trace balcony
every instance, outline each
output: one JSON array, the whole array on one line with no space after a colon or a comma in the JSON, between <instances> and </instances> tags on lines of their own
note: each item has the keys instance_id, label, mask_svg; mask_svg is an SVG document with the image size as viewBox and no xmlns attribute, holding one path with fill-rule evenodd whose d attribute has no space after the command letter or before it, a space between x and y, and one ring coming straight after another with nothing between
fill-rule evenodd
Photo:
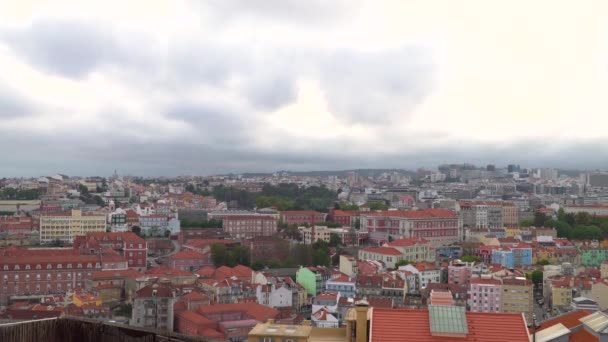
<instances>
[{"instance_id":1,"label":"balcony","mask_svg":"<svg viewBox=\"0 0 608 342\"><path fill-rule=\"evenodd\" d=\"M206 341L200 338L191 337L171 332L151 329L138 328L120 324L104 322L81 318L67 318L56 318L0 324L0 341L7 342L78 342L82 341L95 342L115 341L134 342L162 341L171 342L199 342Z\"/></svg>"}]
</instances>

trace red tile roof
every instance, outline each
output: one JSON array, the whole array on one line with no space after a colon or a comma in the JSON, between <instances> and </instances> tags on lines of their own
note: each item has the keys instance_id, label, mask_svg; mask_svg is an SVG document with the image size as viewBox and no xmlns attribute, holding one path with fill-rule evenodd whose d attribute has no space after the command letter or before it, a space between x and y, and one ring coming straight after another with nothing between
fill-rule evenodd
<instances>
[{"instance_id":1,"label":"red tile roof","mask_svg":"<svg viewBox=\"0 0 608 342\"><path fill-rule=\"evenodd\" d=\"M596 336L584 329L579 329L579 330L570 334L570 337L569 342L600 342L599 337Z\"/></svg>"},{"instance_id":2,"label":"red tile roof","mask_svg":"<svg viewBox=\"0 0 608 342\"><path fill-rule=\"evenodd\" d=\"M205 257L203 254L196 251L190 250L184 250L179 252L168 257L168 259L173 260L183 260L194 259L198 260L200 259L204 259Z\"/></svg>"},{"instance_id":3,"label":"red tile roof","mask_svg":"<svg viewBox=\"0 0 608 342\"><path fill-rule=\"evenodd\" d=\"M394 248L390 247L367 247L360 250L370 253L373 253L387 255L402 255L402 253Z\"/></svg>"},{"instance_id":4,"label":"red tile roof","mask_svg":"<svg viewBox=\"0 0 608 342\"><path fill-rule=\"evenodd\" d=\"M431 335L428 310L410 309L388 309L374 308L372 313L371 324L370 342L403 341L429 342L452 341L461 341L465 342L472 341L515 342L530 342L525 321L521 314L492 313L481 313L465 312L469 331L466 337L459 338L434 336Z\"/></svg>"},{"instance_id":5,"label":"red tile roof","mask_svg":"<svg viewBox=\"0 0 608 342\"><path fill-rule=\"evenodd\" d=\"M541 326L536 331L541 331L555 325L560 323L564 325L566 328L571 329L578 326L582 324L582 322L580 322L580 318L583 318L593 313L586 310L576 310L578 311L573 311L554 318L552 319L541 322Z\"/></svg>"},{"instance_id":6,"label":"red tile roof","mask_svg":"<svg viewBox=\"0 0 608 342\"><path fill-rule=\"evenodd\" d=\"M143 276L143 274L135 270L131 269L126 269L124 270L105 270L94 272L91 276L92 280L104 279L117 278L127 278L134 279Z\"/></svg>"},{"instance_id":7,"label":"red tile roof","mask_svg":"<svg viewBox=\"0 0 608 342\"><path fill-rule=\"evenodd\" d=\"M386 245L389 247L404 247L413 246L417 244L428 244L428 241L424 240L425 239L413 238L402 238L404 239L400 239L389 242Z\"/></svg>"},{"instance_id":8,"label":"red tile roof","mask_svg":"<svg viewBox=\"0 0 608 342\"><path fill-rule=\"evenodd\" d=\"M396 217L400 217L414 219L444 218L456 218L457 216L455 212L449 210L441 209L423 209L425 210L407 211L379 211L369 212L361 215L364 216L377 216Z\"/></svg>"}]
</instances>

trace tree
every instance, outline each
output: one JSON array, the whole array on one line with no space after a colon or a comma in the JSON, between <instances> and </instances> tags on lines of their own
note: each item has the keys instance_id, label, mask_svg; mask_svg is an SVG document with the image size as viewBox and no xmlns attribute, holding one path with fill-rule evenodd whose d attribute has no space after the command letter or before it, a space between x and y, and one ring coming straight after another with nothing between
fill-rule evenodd
<instances>
[{"instance_id":1,"label":"tree","mask_svg":"<svg viewBox=\"0 0 608 342\"><path fill-rule=\"evenodd\" d=\"M354 223L355 229L359 230L361 227L361 222L359 217L358 216L355 220L355 225Z\"/></svg>"},{"instance_id":2,"label":"tree","mask_svg":"<svg viewBox=\"0 0 608 342\"><path fill-rule=\"evenodd\" d=\"M530 277L532 281L537 287L542 284L543 280L543 271L537 270L536 270L532 272L531 277Z\"/></svg>"},{"instance_id":3,"label":"tree","mask_svg":"<svg viewBox=\"0 0 608 342\"><path fill-rule=\"evenodd\" d=\"M538 260L536 264L539 265L548 265L551 263L546 259L541 259L539 260Z\"/></svg>"},{"instance_id":4,"label":"tree","mask_svg":"<svg viewBox=\"0 0 608 342\"><path fill-rule=\"evenodd\" d=\"M460 258L462 262L479 262L482 260L478 257L469 255L465 255Z\"/></svg>"},{"instance_id":5,"label":"tree","mask_svg":"<svg viewBox=\"0 0 608 342\"><path fill-rule=\"evenodd\" d=\"M399 268L400 266L404 266L412 263L410 262L412 261L406 260L400 260L395 263L395 268Z\"/></svg>"},{"instance_id":6,"label":"tree","mask_svg":"<svg viewBox=\"0 0 608 342\"><path fill-rule=\"evenodd\" d=\"M133 226L131 229L132 232L139 236L141 236L141 227L137 226Z\"/></svg>"},{"instance_id":7,"label":"tree","mask_svg":"<svg viewBox=\"0 0 608 342\"><path fill-rule=\"evenodd\" d=\"M329 245L332 247L336 247L342 244L342 240L340 236L339 235L335 233L331 233L330 236L330 240Z\"/></svg>"},{"instance_id":8,"label":"tree","mask_svg":"<svg viewBox=\"0 0 608 342\"><path fill-rule=\"evenodd\" d=\"M369 206L370 210L388 210L388 208L389 208L387 204L383 202L368 202L367 205Z\"/></svg>"},{"instance_id":9,"label":"tree","mask_svg":"<svg viewBox=\"0 0 608 342\"><path fill-rule=\"evenodd\" d=\"M523 227L529 227L534 225L534 220L532 219L525 219L520 222L520 226Z\"/></svg>"},{"instance_id":10,"label":"tree","mask_svg":"<svg viewBox=\"0 0 608 342\"><path fill-rule=\"evenodd\" d=\"M534 213L534 216L533 225L537 227L543 227L548 218L547 219L547 215L545 213L539 212L538 211Z\"/></svg>"},{"instance_id":11,"label":"tree","mask_svg":"<svg viewBox=\"0 0 608 342\"><path fill-rule=\"evenodd\" d=\"M81 195L85 195L89 194L88 188L84 185L82 184L78 184L78 190Z\"/></svg>"},{"instance_id":12,"label":"tree","mask_svg":"<svg viewBox=\"0 0 608 342\"><path fill-rule=\"evenodd\" d=\"M585 212L578 212L577 214L576 212L575 219L576 225L590 225L591 223L591 216L589 213Z\"/></svg>"},{"instance_id":13,"label":"tree","mask_svg":"<svg viewBox=\"0 0 608 342\"><path fill-rule=\"evenodd\" d=\"M262 261L258 260L256 260L251 264L251 268L256 271L258 271L264 268L265 266L265 265Z\"/></svg>"},{"instance_id":14,"label":"tree","mask_svg":"<svg viewBox=\"0 0 608 342\"><path fill-rule=\"evenodd\" d=\"M166 238L167 238L171 235L171 231L167 229L166 231L165 229L164 236Z\"/></svg>"},{"instance_id":15,"label":"tree","mask_svg":"<svg viewBox=\"0 0 608 342\"><path fill-rule=\"evenodd\" d=\"M216 268L217 267L221 266L226 265L227 256L226 247L226 246L222 244L212 244L211 247L211 253L213 262Z\"/></svg>"}]
</instances>

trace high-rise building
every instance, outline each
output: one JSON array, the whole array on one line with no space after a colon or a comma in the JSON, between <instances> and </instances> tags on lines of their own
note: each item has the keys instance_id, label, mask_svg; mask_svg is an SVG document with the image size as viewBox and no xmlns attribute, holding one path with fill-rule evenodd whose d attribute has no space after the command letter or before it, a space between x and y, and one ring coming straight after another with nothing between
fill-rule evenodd
<instances>
[{"instance_id":1,"label":"high-rise building","mask_svg":"<svg viewBox=\"0 0 608 342\"><path fill-rule=\"evenodd\" d=\"M130 324L134 326L148 328L173 331L174 315L173 310L175 299L175 292L173 288L169 283L161 282L157 282L142 288L136 292L132 312L132 318Z\"/></svg>"}]
</instances>

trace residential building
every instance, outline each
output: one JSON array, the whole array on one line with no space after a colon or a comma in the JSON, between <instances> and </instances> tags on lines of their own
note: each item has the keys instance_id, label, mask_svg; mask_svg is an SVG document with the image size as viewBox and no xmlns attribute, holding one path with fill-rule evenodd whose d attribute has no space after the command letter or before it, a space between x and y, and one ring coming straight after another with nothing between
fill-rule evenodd
<instances>
[{"instance_id":1,"label":"residential building","mask_svg":"<svg viewBox=\"0 0 608 342\"><path fill-rule=\"evenodd\" d=\"M300 227L298 228L301 234L303 239L303 243L308 245L313 244L318 241L323 241L329 243L330 241L331 231L328 227L324 226L317 226L315 227Z\"/></svg>"},{"instance_id":2,"label":"residential building","mask_svg":"<svg viewBox=\"0 0 608 342\"><path fill-rule=\"evenodd\" d=\"M124 232L129 230L129 227L127 223L127 214L125 210L121 208L117 208L116 210L108 214L108 221L112 232Z\"/></svg>"},{"instance_id":3,"label":"residential building","mask_svg":"<svg viewBox=\"0 0 608 342\"><path fill-rule=\"evenodd\" d=\"M291 308L293 305L293 299L294 297L292 291L285 286L278 286L278 287L271 283L272 284L257 284L255 287L255 295L257 299L257 303L270 307L275 308L283 308L287 307Z\"/></svg>"},{"instance_id":4,"label":"residential building","mask_svg":"<svg viewBox=\"0 0 608 342\"><path fill-rule=\"evenodd\" d=\"M448 284L457 284L468 285L472 275L472 269L475 263L467 262L463 262L459 260L455 260L450 262L448 266Z\"/></svg>"},{"instance_id":5,"label":"residential building","mask_svg":"<svg viewBox=\"0 0 608 342\"><path fill-rule=\"evenodd\" d=\"M527 266L532 265L532 248L528 245L522 243L514 247L505 247L497 249L492 250L492 264L499 264L504 267L511 269L518 267Z\"/></svg>"},{"instance_id":6,"label":"residential building","mask_svg":"<svg viewBox=\"0 0 608 342\"><path fill-rule=\"evenodd\" d=\"M600 247L584 246L580 246L581 256L581 262L583 266L588 266L599 267L603 262L608 260L608 249Z\"/></svg>"},{"instance_id":7,"label":"residential building","mask_svg":"<svg viewBox=\"0 0 608 342\"><path fill-rule=\"evenodd\" d=\"M567 309L571 306L573 289L573 278L570 276L555 275L546 278L544 281L543 289L545 296L548 300L548 306L554 308L558 307Z\"/></svg>"},{"instance_id":8,"label":"residential building","mask_svg":"<svg viewBox=\"0 0 608 342\"><path fill-rule=\"evenodd\" d=\"M417 275L418 277L419 291L425 288L431 283L437 283L441 282L441 276L442 270L433 263L429 262L418 262L412 264L401 266L399 267L399 271L408 271L413 273Z\"/></svg>"},{"instance_id":9,"label":"residential building","mask_svg":"<svg viewBox=\"0 0 608 342\"><path fill-rule=\"evenodd\" d=\"M471 312L501 312L501 280L495 279L489 277L484 277L474 278L470 280L470 286L468 304Z\"/></svg>"},{"instance_id":10,"label":"residential building","mask_svg":"<svg viewBox=\"0 0 608 342\"><path fill-rule=\"evenodd\" d=\"M357 260L353 257L349 255L343 254L341 254L339 258L339 271L349 276L354 276L358 273L357 264Z\"/></svg>"},{"instance_id":11,"label":"residential building","mask_svg":"<svg viewBox=\"0 0 608 342\"><path fill-rule=\"evenodd\" d=\"M129 324L138 327L149 328L163 330L173 331L174 323L174 302L176 301L174 288L168 283L158 282L144 287L136 292L132 312L132 318Z\"/></svg>"},{"instance_id":12,"label":"residential building","mask_svg":"<svg viewBox=\"0 0 608 342\"><path fill-rule=\"evenodd\" d=\"M460 202L460 214L464 228L500 228L504 227L504 215L503 202L479 201L469 201L465 202ZM509 206L509 214L512 215L512 210ZM514 217L509 217L510 222Z\"/></svg>"},{"instance_id":13,"label":"residential building","mask_svg":"<svg viewBox=\"0 0 608 342\"><path fill-rule=\"evenodd\" d=\"M331 276L331 271L326 267L320 266L315 267L300 267L296 273L296 282L304 287L310 295L315 296L325 290L327 280L329 280Z\"/></svg>"},{"instance_id":14,"label":"residential building","mask_svg":"<svg viewBox=\"0 0 608 342\"><path fill-rule=\"evenodd\" d=\"M382 244L389 241L389 236L394 240L405 238L422 238L430 242L431 246L439 246L461 241L462 233L462 228L460 219L453 211L442 209L424 209L426 210L408 211L378 211L361 213L361 230L369 233L370 241Z\"/></svg>"},{"instance_id":15,"label":"residential building","mask_svg":"<svg viewBox=\"0 0 608 342\"><path fill-rule=\"evenodd\" d=\"M532 317L534 304L533 295L533 285L532 281L522 277L505 277L502 281L502 287L501 304L502 312L509 313L524 313L527 322L532 322Z\"/></svg>"},{"instance_id":16,"label":"residential building","mask_svg":"<svg viewBox=\"0 0 608 342\"><path fill-rule=\"evenodd\" d=\"M58 240L67 243L72 243L77 235L85 235L91 232L106 232L106 215L92 213L84 214L78 209L73 209L69 212L57 213L50 213L40 216L40 242L44 244L50 243Z\"/></svg>"},{"instance_id":17,"label":"residential building","mask_svg":"<svg viewBox=\"0 0 608 342\"><path fill-rule=\"evenodd\" d=\"M325 222L327 214L311 210L296 210L292 211L280 211L280 220L285 223L289 224L293 224L297 225L306 224L310 225L321 222Z\"/></svg>"},{"instance_id":18,"label":"residential building","mask_svg":"<svg viewBox=\"0 0 608 342\"><path fill-rule=\"evenodd\" d=\"M608 278L608 260L607 260L603 262L602 263L600 267L601 277L602 278Z\"/></svg>"},{"instance_id":19,"label":"residential building","mask_svg":"<svg viewBox=\"0 0 608 342\"><path fill-rule=\"evenodd\" d=\"M376 298L382 298L382 291L383 275L367 275L359 274L356 279L356 286L357 296L360 298L365 298L369 299Z\"/></svg>"},{"instance_id":20,"label":"residential building","mask_svg":"<svg viewBox=\"0 0 608 342\"><path fill-rule=\"evenodd\" d=\"M94 272L102 269L125 269L128 265L123 256L110 249L103 249L91 253L87 251L80 251L71 248L27 249L18 249L16 247L0 250L0 278L1 284L0 303L6 304L10 297L39 297L46 294L63 294L74 288L83 288Z\"/></svg>"},{"instance_id":21,"label":"residential building","mask_svg":"<svg viewBox=\"0 0 608 342\"><path fill-rule=\"evenodd\" d=\"M163 236L168 229L169 224L167 216L159 214L151 214L147 215L139 215L139 225L143 234L149 236Z\"/></svg>"},{"instance_id":22,"label":"residential building","mask_svg":"<svg viewBox=\"0 0 608 342\"><path fill-rule=\"evenodd\" d=\"M510 202L504 202L502 203L503 215L503 225L506 227L517 227L519 224L519 212L518 208L514 203Z\"/></svg>"},{"instance_id":23,"label":"residential building","mask_svg":"<svg viewBox=\"0 0 608 342\"><path fill-rule=\"evenodd\" d=\"M431 261L435 261L435 256L430 252L431 248L430 244L427 240L419 238L404 238L389 242L383 245L386 247L390 247L396 249L401 252L403 259L412 262Z\"/></svg>"},{"instance_id":24,"label":"residential building","mask_svg":"<svg viewBox=\"0 0 608 342\"><path fill-rule=\"evenodd\" d=\"M404 258L401 252L395 248L391 247L367 247L359 250L358 255L359 259L364 260L370 260L379 261L383 263L388 268L394 269L397 262L404 259Z\"/></svg>"},{"instance_id":25,"label":"residential building","mask_svg":"<svg viewBox=\"0 0 608 342\"><path fill-rule=\"evenodd\" d=\"M138 236L132 232L95 232L88 233L84 236L77 236L74 241L74 248L91 252L92 253L100 248L110 248L124 256L128 263L128 267L142 271L146 270L147 264L147 255L148 249L146 240Z\"/></svg>"},{"instance_id":26,"label":"residential building","mask_svg":"<svg viewBox=\"0 0 608 342\"><path fill-rule=\"evenodd\" d=\"M275 218L271 216L261 215L232 215L223 217L223 231L233 238L248 239L258 236L269 236L274 235L277 231L277 222Z\"/></svg>"},{"instance_id":27,"label":"residential building","mask_svg":"<svg viewBox=\"0 0 608 342\"><path fill-rule=\"evenodd\" d=\"M356 286L355 277L345 275L336 278L330 279L326 281L326 292L340 292L341 297L345 297L354 298L356 294Z\"/></svg>"}]
</instances>

